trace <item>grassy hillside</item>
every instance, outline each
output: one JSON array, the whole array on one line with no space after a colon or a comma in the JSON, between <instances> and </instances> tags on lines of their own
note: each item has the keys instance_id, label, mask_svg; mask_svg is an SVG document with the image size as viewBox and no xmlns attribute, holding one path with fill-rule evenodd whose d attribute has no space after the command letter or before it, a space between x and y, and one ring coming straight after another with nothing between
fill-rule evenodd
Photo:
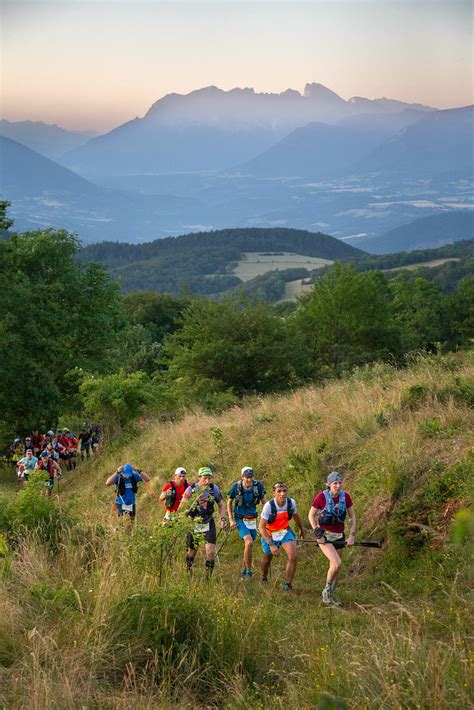
<instances>
[{"instance_id":1,"label":"grassy hillside","mask_svg":"<svg viewBox=\"0 0 474 710\"><path fill-rule=\"evenodd\" d=\"M14 555L0 600L0 660L3 704L8 707L113 708L221 707L226 708L427 708L468 707L470 698L467 635L469 614L467 516L465 509L472 491L474 460L474 361L471 354L447 358L420 359L404 372L385 365L362 369L346 380L296 391L291 395L252 400L217 417L190 412L181 422L148 422L144 430L125 444L110 446L100 459L65 477L52 523L42 533L31 529L11 538ZM311 501L328 471L336 468L346 474L345 489L351 493L359 521L359 537L384 541L383 551L346 550L340 588L344 609L324 608L319 600L327 566L313 545L302 545L292 595L282 593L283 559L274 559L271 583L264 589L257 576L246 584L239 580L241 548L235 532L222 551L212 581L206 584L201 551L193 582L185 580L182 536L159 526L163 514L151 490L141 488L137 529L129 538L119 530L112 508L113 495L103 482L118 464L128 460L152 474L155 493L178 464L193 470L210 461L217 467L216 482L226 491L243 465L252 465L269 490L275 480L287 480L304 522ZM9 499L17 521L29 522L20 495ZM257 564L262 556L257 542Z\"/></svg>"}]
</instances>

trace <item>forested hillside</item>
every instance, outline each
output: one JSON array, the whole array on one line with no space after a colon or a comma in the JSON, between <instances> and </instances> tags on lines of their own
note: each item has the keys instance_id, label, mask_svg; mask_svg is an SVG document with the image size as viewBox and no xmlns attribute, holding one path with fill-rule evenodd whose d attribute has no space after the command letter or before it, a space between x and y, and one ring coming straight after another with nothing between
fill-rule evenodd
<instances>
[{"instance_id":1,"label":"forested hillside","mask_svg":"<svg viewBox=\"0 0 474 710\"><path fill-rule=\"evenodd\" d=\"M300 230L274 228L270 229L230 229L204 233L189 234L174 238L161 239L139 245L105 242L88 246L81 250L80 259L85 261L92 260L104 264L112 275L120 278L121 288L124 292L151 289L176 295L184 291L207 294L225 291L241 282L231 271L244 252L289 252L333 260L354 257L362 252L328 235Z\"/></svg>"},{"instance_id":2,"label":"forested hillside","mask_svg":"<svg viewBox=\"0 0 474 710\"><path fill-rule=\"evenodd\" d=\"M114 436L144 412L163 418L178 418L191 406L198 405L210 411L220 411L241 401L242 397L287 391L305 384L342 376L356 367L377 361L393 362L402 368L413 352L451 352L470 345L474 333L473 276L466 276L446 293L418 273L404 272L390 279L380 270L358 271L353 264L337 264L314 282L313 288L291 309L280 309L238 293L217 301L191 295L177 297L144 290L122 296L101 263L78 260L79 246L76 238L63 230L15 233L0 242L0 321L2 329L0 359L3 381L0 391L0 445L4 448L13 437L38 427L50 427L67 418L99 420ZM4 204L0 226L9 226Z\"/></svg>"}]
</instances>

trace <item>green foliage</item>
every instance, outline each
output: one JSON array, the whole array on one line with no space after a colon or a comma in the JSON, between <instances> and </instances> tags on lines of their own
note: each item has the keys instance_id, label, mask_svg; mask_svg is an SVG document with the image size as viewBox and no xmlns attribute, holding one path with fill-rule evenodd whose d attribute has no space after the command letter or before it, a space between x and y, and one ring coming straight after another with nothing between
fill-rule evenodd
<instances>
[{"instance_id":1,"label":"green foliage","mask_svg":"<svg viewBox=\"0 0 474 710\"><path fill-rule=\"evenodd\" d=\"M392 293L392 302L391 307L395 321L399 327L403 351L407 352L425 349L432 352L437 351L437 345L442 339L442 295L438 288L422 278L414 276L407 272L402 272L390 285Z\"/></svg>"},{"instance_id":2,"label":"green foliage","mask_svg":"<svg viewBox=\"0 0 474 710\"><path fill-rule=\"evenodd\" d=\"M312 374L317 376L321 372L334 370L338 372L377 359L387 358L399 350L398 332L390 316L390 295L386 280L380 272L357 273L355 267L337 264L334 268L316 282L312 292L303 296L295 315L295 325L302 341L300 347L306 350Z\"/></svg>"},{"instance_id":3,"label":"green foliage","mask_svg":"<svg viewBox=\"0 0 474 710\"><path fill-rule=\"evenodd\" d=\"M450 500L461 499L474 484L474 456L470 455L464 460L452 466L444 468L437 467L430 472L427 479L422 480L421 485L412 481L410 486L406 486L403 494L394 506L390 520L389 529L394 538L410 556L416 555L431 538L435 530L438 521L443 515L443 506L447 505Z\"/></svg>"},{"instance_id":4,"label":"green foliage","mask_svg":"<svg viewBox=\"0 0 474 710\"><path fill-rule=\"evenodd\" d=\"M11 204L10 201L0 200L0 235L6 232L13 224L13 220L8 218L7 218L6 214Z\"/></svg>"},{"instance_id":5,"label":"green foliage","mask_svg":"<svg viewBox=\"0 0 474 710\"><path fill-rule=\"evenodd\" d=\"M418 427L421 435L425 438L451 438L456 431L451 427L444 429L439 419L434 418L431 418L420 421Z\"/></svg>"},{"instance_id":6,"label":"green foliage","mask_svg":"<svg viewBox=\"0 0 474 710\"><path fill-rule=\"evenodd\" d=\"M333 259L354 257L362 253L358 250L327 235L300 230L281 228L244 228L183 235L176 238L159 239L148 243L136 245L107 242L92 245L83 249L80 256L84 260L95 260L107 266L113 276L120 277L124 292L136 290L138 285L141 289L151 289L176 295L183 293L183 285L194 294L220 293L236 285L238 279L229 273L234 263L240 260L243 252L275 252L288 251L304 255Z\"/></svg>"},{"instance_id":7,"label":"green foliage","mask_svg":"<svg viewBox=\"0 0 474 710\"><path fill-rule=\"evenodd\" d=\"M62 529L71 523L72 519L70 507L63 505L59 507L54 500L45 495L45 471L32 471L28 483L10 500L4 511L1 522L5 533L13 539L26 531L36 531L42 541L57 545L60 539Z\"/></svg>"},{"instance_id":8,"label":"green foliage","mask_svg":"<svg viewBox=\"0 0 474 710\"><path fill-rule=\"evenodd\" d=\"M80 603L76 594L71 587L58 585L52 586L46 583L41 584L35 584L28 588L28 592L30 600L37 612L46 614L51 617L55 617L73 611L78 611L80 608Z\"/></svg>"},{"instance_id":9,"label":"green foliage","mask_svg":"<svg viewBox=\"0 0 474 710\"><path fill-rule=\"evenodd\" d=\"M90 376L84 380L80 387L80 393L82 397L86 415L96 421L100 421L104 426L114 429L123 427L137 420L153 398L148 377L142 372L127 374L122 370L115 373L101 377Z\"/></svg>"},{"instance_id":10,"label":"green foliage","mask_svg":"<svg viewBox=\"0 0 474 710\"><path fill-rule=\"evenodd\" d=\"M468 543L472 544L474 541L474 511L467 509L462 509L457 512L454 519L453 535L452 533L453 541L457 544L464 544Z\"/></svg>"},{"instance_id":11,"label":"green foliage","mask_svg":"<svg viewBox=\"0 0 474 710\"><path fill-rule=\"evenodd\" d=\"M242 676L246 683L262 683L271 658L279 658L278 649L270 656L266 653L264 643L260 648L253 641L265 633L262 621L266 621L265 616L254 607L245 616L245 627L241 626L242 610L236 599L208 593L204 590L194 589L193 594L189 594L189 588L176 587L159 590L153 593L128 594L112 603L107 614L106 623L113 632L115 665L123 674L129 662L126 650L130 645L134 647L133 666L135 670L145 669L150 660L150 652L156 655L160 664L175 672L177 668L189 671L190 665L200 673L190 673L188 681L194 692L196 702L208 702L210 693L218 701L220 694L218 678L229 677L234 674Z\"/></svg>"},{"instance_id":12,"label":"green foliage","mask_svg":"<svg viewBox=\"0 0 474 710\"><path fill-rule=\"evenodd\" d=\"M289 385L295 374L293 350L286 323L274 315L267 305L260 302L253 304L244 300L227 298L221 303L200 300L192 303L184 313L182 329L165 339L165 353L169 369L167 375L170 386L181 401L207 401L208 405L212 403L212 394L216 392L219 402L221 397L230 398L254 392L266 392L283 389Z\"/></svg>"},{"instance_id":13,"label":"green foliage","mask_svg":"<svg viewBox=\"0 0 474 710\"><path fill-rule=\"evenodd\" d=\"M0 410L10 432L53 426L61 410L63 398L71 397L70 382L64 384L67 373L75 368L83 368L94 371L106 368L108 350L120 323L117 289L110 281L104 269L97 264L80 265L74 259L80 247L76 237L64 231L45 230L12 235L9 241L0 241L0 367L2 373L2 386L0 390Z\"/></svg>"},{"instance_id":14,"label":"green foliage","mask_svg":"<svg viewBox=\"0 0 474 710\"><path fill-rule=\"evenodd\" d=\"M190 302L188 298L173 298L172 296L154 291L138 291L124 296L123 300L125 313L130 323L138 326L142 326L148 331L153 342L162 342L166 335L173 332L178 328L182 312Z\"/></svg>"},{"instance_id":15,"label":"green foliage","mask_svg":"<svg viewBox=\"0 0 474 710\"><path fill-rule=\"evenodd\" d=\"M428 395L428 389L426 386L419 384L409 386L402 394L401 401L402 406L414 411L420 408L424 403Z\"/></svg>"}]
</instances>

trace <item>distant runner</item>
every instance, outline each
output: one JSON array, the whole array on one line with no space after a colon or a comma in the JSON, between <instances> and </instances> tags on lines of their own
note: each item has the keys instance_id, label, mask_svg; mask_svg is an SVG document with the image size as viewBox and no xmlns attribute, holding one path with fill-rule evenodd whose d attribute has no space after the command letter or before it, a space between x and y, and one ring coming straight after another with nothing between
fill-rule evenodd
<instances>
[{"instance_id":1,"label":"distant runner","mask_svg":"<svg viewBox=\"0 0 474 710\"><path fill-rule=\"evenodd\" d=\"M227 525L224 505L221 492L217 485L211 482L213 471L208 467L201 467L198 472L198 482L190 485L185 491L178 510L184 509L188 500L192 500L187 514L195 521L194 531L187 534L187 545L186 564L188 571L192 570L200 536L204 538L206 555L206 575L208 579L211 577L215 564L217 532L213 514L216 503L221 517L220 527L224 529Z\"/></svg>"},{"instance_id":2,"label":"distant runner","mask_svg":"<svg viewBox=\"0 0 474 710\"><path fill-rule=\"evenodd\" d=\"M250 466L244 466L241 471L241 480L233 483L228 494L227 509L231 530L237 529L244 544L242 579L249 580L252 575L252 559L253 545L257 532L257 505L264 502L265 490L263 483L254 479L254 471Z\"/></svg>"},{"instance_id":3,"label":"distant runner","mask_svg":"<svg viewBox=\"0 0 474 710\"><path fill-rule=\"evenodd\" d=\"M32 449L27 449L25 456L21 459L20 459L19 463L23 463L25 467L26 471L26 475L25 480L28 480L28 475L31 471L35 469L36 465L38 462L38 458L33 455Z\"/></svg>"},{"instance_id":4,"label":"distant runner","mask_svg":"<svg viewBox=\"0 0 474 710\"><path fill-rule=\"evenodd\" d=\"M53 458L49 456L47 450L41 452L39 460L34 468L37 470L42 470L47 472L48 476L45 481L45 485L47 488L47 493L48 497L51 497L54 484L54 478L61 478L61 469L58 463Z\"/></svg>"},{"instance_id":5,"label":"distant runner","mask_svg":"<svg viewBox=\"0 0 474 710\"><path fill-rule=\"evenodd\" d=\"M107 486L115 485L117 494L115 505L119 518L126 514L132 522L136 516L136 493L138 488L138 484L142 481L149 482L150 478L146 473L135 467L130 464L126 464L122 466L105 481Z\"/></svg>"},{"instance_id":6,"label":"distant runner","mask_svg":"<svg viewBox=\"0 0 474 710\"><path fill-rule=\"evenodd\" d=\"M342 490L343 475L333 470L328 476L326 483L326 490L318 493L315 498L309 511L308 518L320 548L329 561L329 569L327 575L326 584L322 592L322 600L325 605L341 606L342 604L334 598L334 592L340 570L342 551L346 545L351 547L354 543L356 530L356 518L350 494ZM346 513L350 516L350 535L346 542L344 531L344 524Z\"/></svg>"},{"instance_id":7,"label":"distant runner","mask_svg":"<svg viewBox=\"0 0 474 710\"><path fill-rule=\"evenodd\" d=\"M297 512L296 503L293 499L288 497L288 487L286 483L278 482L273 485L274 497L264 505L260 518L259 529L262 539L262 544L264 555L262 561L262 581L267 582L272 557L278 555L281 546L284 550L288 559L285 572L285 582L282 588L286 591L292 591L292 582L297 562L297 554L296 539L289 523L294 520L300 531L300 537L304 539L304 530Z\"/></svg>"},{"instance_id":8,"label":"distant runner","mask_svg":"<svg viewBox=\"0 0 474 710\"><path fill-rule=\"evenodd\" d=\"M160 496L160 501L162 501L165 509L165 521L171 520L172 514L178 510L180 504L185 491L189 484L186 478L186 469L183 467L178 467L175 471L173 480L168 481L163 487Z\"/></svg>"}]
</instances>

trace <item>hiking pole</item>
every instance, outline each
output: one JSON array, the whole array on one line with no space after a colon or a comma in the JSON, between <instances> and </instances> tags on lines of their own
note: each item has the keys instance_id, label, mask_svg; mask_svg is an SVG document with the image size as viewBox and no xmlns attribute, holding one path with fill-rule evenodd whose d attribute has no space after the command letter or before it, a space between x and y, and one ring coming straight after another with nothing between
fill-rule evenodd
<instances>
[{"instance_id":1,"label":"hiking pole","mask_svg":"<svg viewBox=\"0 0 474 710\"><path fill-rule=\"evenodd\" d=\"M358 546L377 549L382 549L382 542L378 541L360 541L358 542L354 542L352 546ZM320 544L315 540L299 540L298 543L315 544L315 545ZM328 544L334 544L329 542ZM346 545L347 547L347 542Z\"/></svg>"},{"instance_id":2,"label":"hiking pole","mask_svg":"<svg viewBox=\"0 0 474 710\"><path fill-rule=\"evenodd\" d=\"M231 532L229 529L228 532L223 541L219 547L216 552L216 558L222 549L228 540L230 536ZM222 528L220 532L224 531L223 530ZM217 540L216 538L216 542L217 544Z\"/></svg>"}]
</instances>

